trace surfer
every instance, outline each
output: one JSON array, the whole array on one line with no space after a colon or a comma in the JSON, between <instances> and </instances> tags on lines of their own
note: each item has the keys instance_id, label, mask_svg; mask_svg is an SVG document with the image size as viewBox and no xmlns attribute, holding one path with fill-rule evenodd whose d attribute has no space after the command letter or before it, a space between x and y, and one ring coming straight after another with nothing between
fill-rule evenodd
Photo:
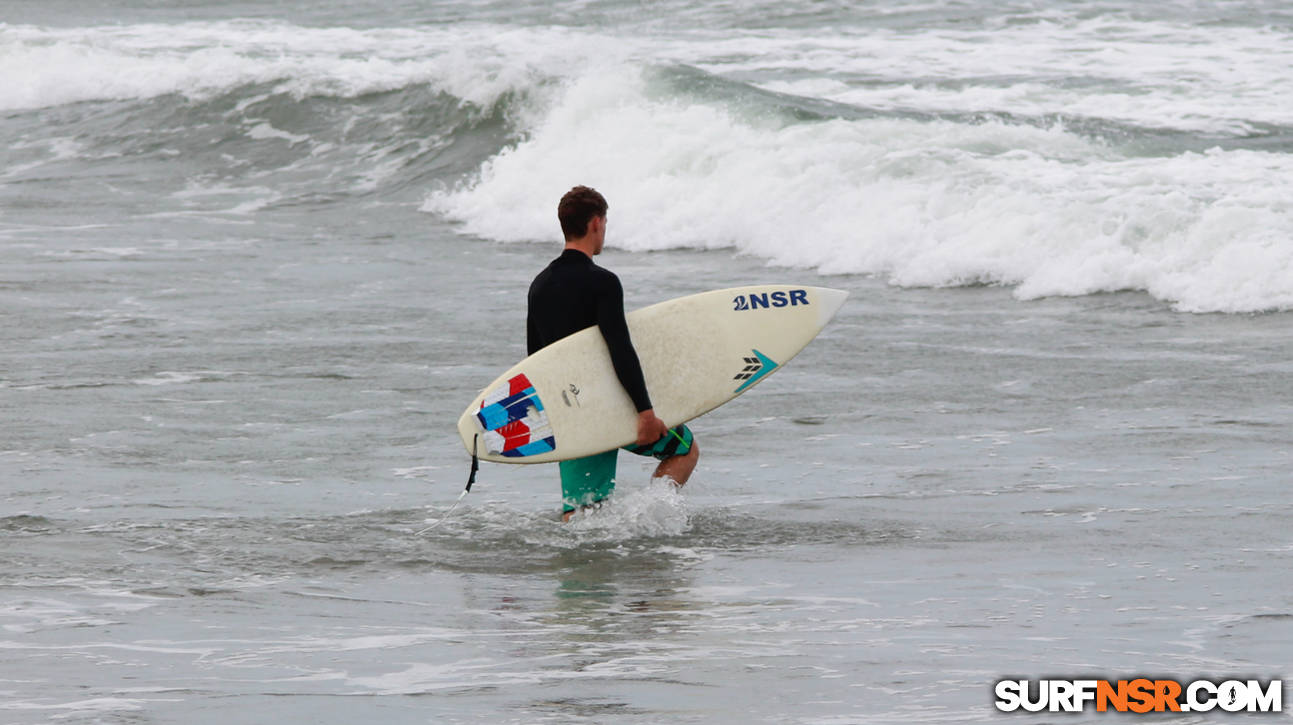
<instances>
[{"instance_id":1,"label":"surfer","mask_svg":"<svg viewBox=\"0 0 1293 725\"><path fill-rule=\"evenodd\" d=\"M668 478L675 486L685 485L697 462L699 452L692 433L684 424L671 429L654 413L637 353L632 345L624 313L622 285L615 274L595 264L592 258L602 252L605 240L608 204L601 194L588 186L576 186L564 195L558 204L558 216L565 240L564 252L535 277L528 292L527 341L528 355L587 327L597 325L608 347L616 375L638 411L637 442L623 449L639 455L652 456L660 461L653 476ZM576 511L589 508L606 499L614 488L618 450L614 449L600 454L559 462L563 500L563 520L568 521Z\"/></svg>"}]
</instances>

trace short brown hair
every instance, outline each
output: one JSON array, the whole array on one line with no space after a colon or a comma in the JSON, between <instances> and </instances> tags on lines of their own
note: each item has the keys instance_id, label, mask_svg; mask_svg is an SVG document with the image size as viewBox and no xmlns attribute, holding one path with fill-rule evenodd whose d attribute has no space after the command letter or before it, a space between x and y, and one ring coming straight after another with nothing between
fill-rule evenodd
<instances>
[{"instance_id":1,"label":"short brown hair","mask_svg":"<svg viewBox=\"0 0 1293 725\"><path fill-rule=\"evenodd\" d=\"M561 198L558 207L558 215L564 236L567 241L585 236L589 222L595 217L603 217L607 214L608 205L604 197L594 189L582 185L574 187Z\"/></svg>"}]
</instances>

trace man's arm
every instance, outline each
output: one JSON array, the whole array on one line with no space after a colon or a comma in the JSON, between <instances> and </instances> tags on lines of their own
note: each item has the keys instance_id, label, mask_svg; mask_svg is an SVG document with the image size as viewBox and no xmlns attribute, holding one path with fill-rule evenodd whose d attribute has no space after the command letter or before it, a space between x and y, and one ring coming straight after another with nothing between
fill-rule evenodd
<instances>
[{"instance_id":1,"label":"man's arm","mask_svg":"<svg viewBox=\"0 0 1293 725\"><path fill-rule=\"evenodd\" d=\"M623 290L618 278L607 272L604 285L597 296L597 323L606 342L616 374L640 415L652 409L639 359L631 342L623 307Z\"/></svg>"},{"instance_id":2,"label":"man's arm","mask_svg":"<svg viewBox=\"0 0 1293 725\"><path fill-rule=\"evenodd\" d=\"M624 313L622 286L617 277L608 273L606 287L598 296L597 311L598 325L607 344L617 376L638 410L637 441L638 446L647 446L665 436L668 431L667 425L655 414L647 392L639 358L631 342Z\"/></svg>"},{"instance_id":3,"label":"man's arm","mask_svg":"<svg viewBox=\"0 0 1293 725\"><path fill-rule=\"evenodd\" d=\"M527 312L527 355L532 355L543 347L540 343L540 337L534 317L532 312Z\"/></svg>"}]
</instances>

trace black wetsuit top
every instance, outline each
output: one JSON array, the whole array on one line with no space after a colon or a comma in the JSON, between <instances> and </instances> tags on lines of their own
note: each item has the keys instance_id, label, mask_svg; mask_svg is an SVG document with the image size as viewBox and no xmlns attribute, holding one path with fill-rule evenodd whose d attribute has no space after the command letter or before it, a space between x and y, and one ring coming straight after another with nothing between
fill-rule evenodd
<instances>
[{"instance_id":1,"label":"black wetsuit top","mask_svg":"<svg viewBox=\"0 0 1293 725\"><path fill-rule=\"evenodd\" d=\"M528 292L527 345L529 355L569 335L594 325L598 325L607 345L616 374L639 412L652 408L638 356L631 342L623 308L623 290L618 277L610 271L598 266L583 252L568 248L533 280Z\"/></svg>"}]
</instances>

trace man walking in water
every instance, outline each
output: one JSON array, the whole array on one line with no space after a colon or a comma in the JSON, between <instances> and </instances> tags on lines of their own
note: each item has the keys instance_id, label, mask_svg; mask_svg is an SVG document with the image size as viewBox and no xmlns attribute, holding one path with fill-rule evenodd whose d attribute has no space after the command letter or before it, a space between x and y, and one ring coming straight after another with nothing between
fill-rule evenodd
<instances>
[{"instance_id":1,"label":"man walking in water","mask_svg":"<svg viewBox=\"0 0 1293 725\"><path fill-rule=\"evenodd\" d=\"M684 424L670 430L654 413L636 351L631 342L623 308L623 290L617 275L595 264L591 258L601 253L605 240L608 204L600 192L585 186L576 186L564 195L558 204L558 215L565 240L564 252L535 278L528 292L527 345L529 354L587 327L597 325L608 347L616 375L638 411L637 442L624 450L661 460L653 476L670 478L677 487L685 484L697 464L698 450L692 433ZM563 520L568 521L578 510L590 508L609 497L614 487L618 451L614 449L600 454L560 462L563 500Z\"/></svg>"}]
</instances>

